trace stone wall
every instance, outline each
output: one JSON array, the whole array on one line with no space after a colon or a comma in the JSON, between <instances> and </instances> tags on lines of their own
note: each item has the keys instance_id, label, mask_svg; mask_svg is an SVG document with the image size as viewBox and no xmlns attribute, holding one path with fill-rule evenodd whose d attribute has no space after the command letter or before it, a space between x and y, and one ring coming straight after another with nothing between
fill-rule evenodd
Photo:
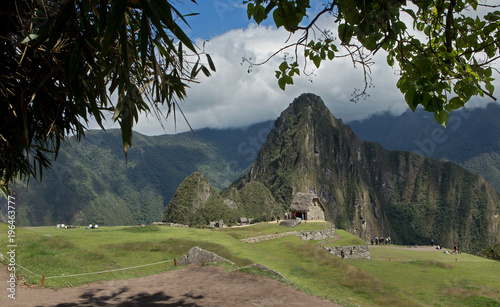
<instances>
[{"instance_id":1,"label":"stone wall","mask_svg":"<svg viewBox=\"0 0 500 307\"><path fill-rule=\"evenodd\" d=\"M356 259L361 258L366 259L370 259L370 255L369 246L368 244L364 245L351 245L347 246L329 247L322 247L326 250L330 253L331 253L339 257L341 257L341 251L343 250L346 259L347 258L352 258Z\"/></svg>"},{"instance_id":2,"label":"stone wall","mask_svg":"<svg viewBox=\"0 0 500 307\"><path fill-rule=\"evenodd\" d=\"M296 235L302 239L307 241L312 240L321 240L330 238L334 238L335 234L335 228L331 228L331 229L320 230L304 232L296 232Z\"/></svg>"},{"instance_id":3,"label":"stone wall","mask_svg":"<svg viewBox=\"0 0 500 307\"><path fill-rule=\"evenodd\" d=\"M330 228L332 229L319 230L304 232L297 232L297 231L282 233L268 235L243 239L241 241L248 243L256 243L276 239L281 238L287 236L295 235L304 240L321 240L329 238L333 238L335 234L335 228Z\"/></svg>"},{"instance_id":4,"label":"stone wall","mask_svg":"<svg viewBox=\"0 0 500 307\"><path fill-rule=\"evenodd\" d=\"M314 203L310 206L309 207L307 214L307 218L308 220L312 220L325 219L325 212L317 199L314 199L313 202Z\"/></svg>"},{"instance_id":5,"label":"stone wall","mask_svg":"<svg viewBox=\"0 0 500 307\"><path fill-rule=\"evenodd\" d=\"M296 235L296 234L295 230L294 232L290 232L274 234L256 237L254 237L240 240L243 242L250 243L256 243L271 240L281 238L287 236Z\"/></svg>"}]
</instances>

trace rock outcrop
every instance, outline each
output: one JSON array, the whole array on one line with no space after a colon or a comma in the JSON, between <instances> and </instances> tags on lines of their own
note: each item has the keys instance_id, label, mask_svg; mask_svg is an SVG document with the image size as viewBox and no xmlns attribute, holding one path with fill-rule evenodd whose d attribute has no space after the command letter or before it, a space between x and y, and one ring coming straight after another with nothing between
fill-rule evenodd
<instances>
[{"instance_id":1,"label":"rock outcrop","mask_svg":"<svg viewBox=\"0 0 500 307\"><path fill-rule=\"evenodd\" d=\"M291 220L284 220L280 222L280 226L283 226L292 228L297 226L301 224L301 220L295 219Z\"/></svg>"},{"instance_id":2,"label":"rock outcrop","mask_svg":"<svg viewBox=\"0 0 500 307\"><path fill-rule=\"evenodd\" d=\"M197 265L201 265L206 263L210 263L225 262L235 265L234 263L212 252L202 249L196 246L189 250L188 255L183 255L177 260L177 264L182 266L192 264Z\"/></svg>"}]
</instances>

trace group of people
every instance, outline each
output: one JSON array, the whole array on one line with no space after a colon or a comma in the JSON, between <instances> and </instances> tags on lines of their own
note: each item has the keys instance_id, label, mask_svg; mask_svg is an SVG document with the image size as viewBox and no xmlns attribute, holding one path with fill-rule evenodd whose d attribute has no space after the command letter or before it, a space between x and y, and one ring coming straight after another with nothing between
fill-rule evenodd
<instances>
[{"instance_id":1,"label":"group of people","mask_svg":"<svg viewBox=\"0 0 500 307\"><path fill-rule=\"evenodd\" d=\"M86 229L98 229L99 226L97 224L93 225L92 223L90 224L89 225Z\"/></svg>"},{"instance_id":2,"label":"group of people","mask_svg":"<svg viewBox=\"0 0 500 307\"><path fill-rule=\"evenodd\" d=\"M374 236L376 237L372 237L370 241L372 246L373 245L376 244L376 245L381 244L386 245L391 244L391 238L389 237L382 237Z\"/></svg>"},{"instance_id":3,"label":"group of people","mask_svg":"<svg viewBox=\"0 0 500 307\"><path fill-rule=\"evenodd\" d=\"M445 250L443 253L448 254L461 254L461 252L458 248L458 244L456 243L455 243L452 251ZM441 250L443 249L442 245L438 244L437 243L436 248L437 250ZM434 241L435 240L431 239L431 247L435 246L434 245Z\"/></svg>"},{"instance_id":4,"label":"group of people","mask_svg":"<svg viewBox=\"0 0 500 307\"><path fill-rule=\"evenodd\" d=\"M301 213L298 217L295 211L294 213L293 211L293 214L288 212L285 212L285 216L284 216L286 220L291 219L296 219L297 217L302 218L300 219L304 220L304 213ZM278 220L279 218L279 213L277 216Z\"/></svg>"}]
</instances>

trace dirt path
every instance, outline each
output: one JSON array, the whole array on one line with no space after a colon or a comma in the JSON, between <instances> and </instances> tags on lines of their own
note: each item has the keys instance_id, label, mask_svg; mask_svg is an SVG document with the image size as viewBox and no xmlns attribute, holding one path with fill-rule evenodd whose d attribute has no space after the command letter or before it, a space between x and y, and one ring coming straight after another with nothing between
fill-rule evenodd
<instances>
[{"instance_id":1,"label":"dirt path","mask_svg":"<svg viewBox=\"0 0 500 307\"><path fill-rule=\"evenodd\" d=\"M221 306L313 306L317 307L326 306L339 306L325 300L311 296L282 284L275 280L261 276L239 272L223 272L223 268L207 266L189 266L182 269L145 277L121 280L108 281L71 288L64 288L55 290L39 287L30 288L20 285L16 286L16 300L7 297L8 293L5 286L1 286L0 306L57 306L61 307L80 306ZM5 285L9 278L6 271L3 267L0 271L0 281Z\"/></svg>"}]
</instances>

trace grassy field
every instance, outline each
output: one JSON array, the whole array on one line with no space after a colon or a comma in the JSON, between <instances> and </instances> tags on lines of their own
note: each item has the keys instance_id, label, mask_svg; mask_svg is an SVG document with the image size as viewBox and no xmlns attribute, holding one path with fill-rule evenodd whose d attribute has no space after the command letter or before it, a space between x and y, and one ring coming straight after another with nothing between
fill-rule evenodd
<instances>
[{"instance_id":1,"label":"grassy field","mask_svg":"<svg viewBox=\"0 0 500 307\"><path fill-rule=\"evenodd\" d=\"M145 227L102 227L97 230L87 230L83 228L65 230L48 227L16 229L16 262L39 276L18 270L28 282L40 284L42 275L46 277L44 286L53 288L78 285L103 280L127 278L149 275L172 269L173 259L187 253L191 247L198 246L213 252L236 263L239 267L254 263L261 263L281 273L296 287L308 293L326 298L343 305L382 306L500 306L500 263L465 254L457 255L447 255L438 251L421 251L411 248L397 248L379 247L371 249L371 260L342 260L324 251L318 244L333 245L347 245L360 243L360 239L340 230L336 231L342 238L336 241L305 242L294 236L253 244L243 243L240 239L291 230L272 223L262 223L254 226L218 230L209 230L151 226ZM0 225L0 250L5 256L7 241L7 225ZM299 231L327 228L328 224L308 223L292 229ZM75 276L71 275L104 271L115 270L107 273ZM137 266L142 267L128 270L117 270ZM154 265L142 266L159 262Z\"/></svg>"}]
</instances>

